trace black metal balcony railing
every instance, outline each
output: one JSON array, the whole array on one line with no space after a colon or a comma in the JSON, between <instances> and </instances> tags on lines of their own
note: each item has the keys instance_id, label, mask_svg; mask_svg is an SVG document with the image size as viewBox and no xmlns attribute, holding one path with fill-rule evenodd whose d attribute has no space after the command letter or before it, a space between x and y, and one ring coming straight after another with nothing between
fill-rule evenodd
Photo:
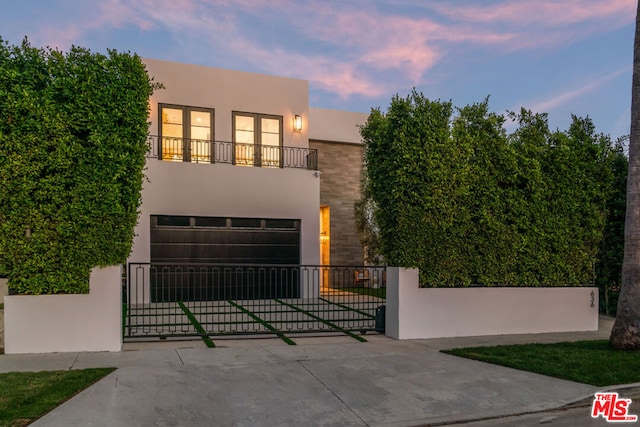
<instances>
[{"instance_id":1,"label":"black metal balcony railing","mask_svg":"<svg viewBox=\"0 0 640 427\"><path fill-rule=\"evenodd\" d=\"M149 150L146 157L169 161L200 163L223 163L241 166L247 166L271 168L296 168L312 170L317 170L317 150L313 149L296 147L243 144L225 141L220 141L154 136L148 136L148 142Z\"/></svg>"}]
</instances>

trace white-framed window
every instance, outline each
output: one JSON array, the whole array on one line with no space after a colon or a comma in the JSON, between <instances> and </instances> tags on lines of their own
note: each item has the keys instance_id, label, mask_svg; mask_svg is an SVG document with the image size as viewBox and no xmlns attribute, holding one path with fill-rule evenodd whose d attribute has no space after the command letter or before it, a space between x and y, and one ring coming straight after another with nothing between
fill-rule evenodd
<instances>
[{"instance_id":1,"label":"white-framed window","mask_svg":"<svg viewBox=\"0 0 640 427\"><path fill-rule=\"evenodd\" d=\"M283 121L282 116L252 113L238 112L232 112L233 128L234 158L234 164L241 166L249 166L278 168L282 166L282 137Z\"/></svg>"},{"instance_id":2,"label":"white-framed window","mask_svg":"<svg viewBox=\"0 0 640 427\"><path fill-rule=\"evenodd\" d=\"M166 161L181 161L196 163L210 163L216 161L213 157L214 153L214 110L209 108L191 107L168 104L159 104L159 152L159 158Z\"/></svg>"}]
</instances>

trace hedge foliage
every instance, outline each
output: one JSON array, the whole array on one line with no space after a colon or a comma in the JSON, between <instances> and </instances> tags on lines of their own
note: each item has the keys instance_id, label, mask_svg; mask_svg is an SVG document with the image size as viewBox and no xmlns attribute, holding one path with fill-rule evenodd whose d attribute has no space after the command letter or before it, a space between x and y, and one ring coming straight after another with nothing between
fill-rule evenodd
<instances>
[{"instance_id":1,"label":"hedge foliage","mask_svg":"<svg viewBox=\"0 0 640 427\"><path fill-rule=\"evenodd\" d=\"M594 282L594 265L603 236L614 179L614 162L620 160L609 137L595 132L595 127L589 118L574 117L568 131L550 131L546 114L536 114L524 109L507 117L489 111L488 100L461 108L454 108L451 102L432 101L414 90L407 98L394 97L386 113L374 108L361 131L365 149L364 161L365 181L362 204L371 206L381 254L389 265L419 267L422 284L428 286L556 286L590 284ZM507 118L514 120L518 129L508 134L505 125Z\"/></svg>"},{"instance_id":2,"label":"hedge foliage","mask_svg":"<svg viewBox=\"0 0 640 427\"><path fill-rule=\"evenodd\" d=\"M159 86L150 79L139 56L110 50L106 56L73 46L68 53L32 47L26 39L18 46L12 46L0 39L0 207L0 270L8 274L10 287L16 292L27 294L87 292L89 274L92 267L121 264L130 253L138 211L145 161L149 96Z\"/></svg>"},{"instance_id":3,"label":"hedge foliage","mask_svg":"<svg viewBox=\"0 0 640 427\"><path fill-rule=\"evenodd\" d=\"M610 155L614 179L607 202L607 219L595 266L596 276L596 284L600 289L600 311L607 315L615 315L621 284L621 276L624 253L624 231L625 227L627 181L629 162L625 154L624 145L629 136L624 136L617 140Z\"/></svg>"}]
</instances>

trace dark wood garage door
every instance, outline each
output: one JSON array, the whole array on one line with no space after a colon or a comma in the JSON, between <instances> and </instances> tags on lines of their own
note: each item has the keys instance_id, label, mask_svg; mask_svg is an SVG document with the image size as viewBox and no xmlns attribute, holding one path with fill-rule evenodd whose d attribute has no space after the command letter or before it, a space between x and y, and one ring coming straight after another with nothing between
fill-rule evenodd
<instances>
[{"instance_id":1,"label":"dark wood garage door","mask_svg":"<svg viewBox=\"0 0 640 427\"><path fill-rule=\"evenodd\" d=\"M174 216L159 215L151 217L151 298L155 302L209 300L274 298L297 297L298 282L293 267L284 269L284 265L300 265L300 221L296 219L234 218L218 217ZM287 280L272 276L279 270L269 269L267 274L258 267L262 265L283 265L282 274Z\"/></svg>"}]
</instances>

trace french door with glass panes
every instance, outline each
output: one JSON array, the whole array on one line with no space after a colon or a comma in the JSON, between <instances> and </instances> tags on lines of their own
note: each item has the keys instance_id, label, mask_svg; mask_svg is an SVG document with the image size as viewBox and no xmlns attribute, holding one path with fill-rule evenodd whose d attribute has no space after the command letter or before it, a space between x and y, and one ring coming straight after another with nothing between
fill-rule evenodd
<instances>
[{"instance_id":1,"label":"french door with glass panes","mask_svg":"<svg viewBox=\"0 0 640 427\"><path fill-rule=\"evenodd\" d=\"M282 116L249 113L233 112L233 119L234 165L278 168L282 167Z\"/></svg>"},{"instance_id":2,"label":"french door with glass panes","mask_svg":"<svg viewBox=\"0 0 640 427\"><path fill-rule=\"evenodd\" d=\"M173 161L199 163L210 163L215 162L214 127L214 110L206 108L178 106L179 105L159 104L160 122L160 159L167 161Z\"/></svg>"}]
</instances>

